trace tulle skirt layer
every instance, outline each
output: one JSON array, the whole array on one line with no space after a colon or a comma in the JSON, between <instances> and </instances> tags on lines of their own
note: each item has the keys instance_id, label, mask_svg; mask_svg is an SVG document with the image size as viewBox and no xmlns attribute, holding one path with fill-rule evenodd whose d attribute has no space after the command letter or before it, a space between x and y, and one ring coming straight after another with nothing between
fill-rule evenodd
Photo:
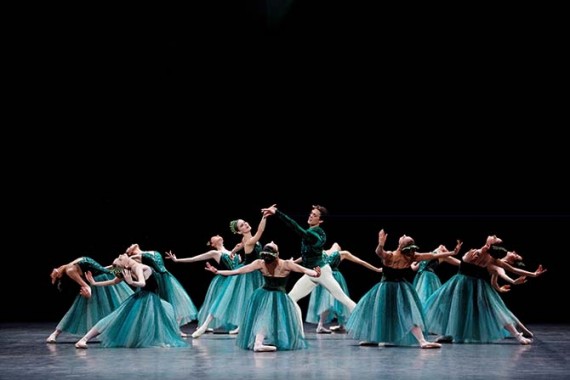
<instances>
[{"instance_id":1,"label":"tulle skirt layer","mask_svg":"<svg viewBox=\"0 0 570 380\"><path fill-rule=\"evenodd\" d=\"M154 292L139 290L132 295L113 312L98 322L94 327L101 333L99 337L102 347L126 347L133 348L156 347L188 347L188 343L180 337L179 327L176 320L173 307Z\"/></svg>"},{"instance_id":2,"label":"tulle skirt layer","mask_svg":"<svg viewBox=\"0 0 570 380\"><path fill-rule=\"evenodd\" d=\"M108 286L91 286L91 298L86 298L78 294L71 306L55 328L58 330L72 334L83 335L101 319L108 315L120 306L123 301L133 294L132 288L124 282L117 283L119 284ZM115 277L111 274L101 274L94 277L96 281L104 281Z\"/></svg>"},{"instance_id":3,"label":"tulle skirt layer","mask_svg":"<svg viewBox=\"0 0 570 380\"><path fill-rule=\"evenodd\" d=\"M422 304L424 306L430 295L442 285L441 281L438 276L434 272L428 271L424 271L417 274L414 279L413 284L414 287Z\"/></svg>"},{"instance_id":4,"label":"tulle skirt layer","mask_svg":"<svg viewBox=\"0 0 570 380\"><path fill-rule=\"evenodd\" d=\"M504 325L509 324L515 324L519 321L506 306L501 298L486 279L472 277L457 273L452 277L429 297L425 306L426 324L430 332L453 337L453 342L460 343L490 343L506 337Z\"/></svg>"},{"instance_id":5,"label":"tulle skirt layer","mask_svg":"<svg viewBox=\"0 0 570 380\"><path fill-rule=\"evenodd\" d=\"M174 309L177 322L180 327L192 321L197 319L198 310L194 303L180 282L169 272L161 273L155 272L155 277L159 285L160 292L160 296L172 305Z\"/></svg>"},{"instance_id":6,"label":"tulle skirt layer","mask_svg":"<svg viewBox=\"0 0 570 380\"><path fill-rule=\"evenodd\" d=\"M294 301L284 291L272 290L267 290L263 288L258 288L251 296L244 310L243 319L240 326L240 330L236 340L236 344L243 349L253 349L255 342L256 335L260 333L264 335L264 344L277 346L277 350L294 350L307 348L308 346L303 334L302 322L299 318Z\"/></svg>"},{"instance_id":7,"label":"tulle skirt layer","mask_svg":"<svg viewBox=\"0 0 570 380\"><path fill-rule=\"evenodd\" d=\"M349 318L346 327L350 336L358 340L370 342L387 343L403 346L416 346L420 344L410 331L415 326L421 327L422 332L425 328L423 310L420 301L415 290L409 281L380 281L360 299Z\"/></svg>"}]
</instances>

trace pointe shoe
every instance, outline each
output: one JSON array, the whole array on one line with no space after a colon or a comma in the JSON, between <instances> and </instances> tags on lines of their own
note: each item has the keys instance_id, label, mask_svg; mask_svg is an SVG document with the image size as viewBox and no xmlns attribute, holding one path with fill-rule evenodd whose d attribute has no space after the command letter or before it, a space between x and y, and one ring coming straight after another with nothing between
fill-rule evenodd
<instances>
[{"instance_id":1,"label":"pointe shoe","mask_svg":"<svg viewBox=\"0 0 570 380\"><path fill-rule=\"evenodd\" d=\"M180 334L180 335L182 338L186 338L189 336L187 334L181 331Z\"/></svg>"},{"instance_id":2,"label":"pointe shoe","mask_svg":"<svg viewBox=\"0 0 570 380\"><path fill-rule=\"evenodd\" d=\"M337 326L332 326L330 327L330 331L336 333L345 333L347 332L344 326L339 325Z\"/></svg>"},{"instance_id":3,"label":"pointe shoe","mask_svg":"<svg viewBox=\"0 0 570 380\"><path fill-rule=\"evenodd\" d=\"M422 343L421 342L420 347L423 349L427 349L440 348L443 346L439 343L431 342L426 341Z\"/></svg>"},{"instance_id":4,"label":"pointe shoe","mask_svg":"<svg viewBox=\"0 0 570 380\"><path fill-rule=\"evenodd\" d=\"M234 335L239 333L239 327L238 327L234 329L229 331L230 336L231 335Z\"/></svg>"},{"instance_id":5,"label":"pointe shoe","mask_svg":"<svg viewBox=\"0 0 570 380\"><path fill-rule=\"evenodd\" d=\"M80 339L75 345L76 348L81 349L86 349L88 348L87 343L84 339Z\"/></svg>"},{"instance_id":6,"label":"pointe shoe","mask_svg":"<svg viewBox=\"0 0 570 380\"><path fill-rule=\"evenodd\" d=\"M56 343L56 339L57 335L54 333L52 333L46 340L47 343Z\"/></svg>"},{"instance_id":7,"label":"pointe shoe","mask_svg":"<svg viewBox=\"0 0 570 380\"><path fill-rule=\"evenodd\" d=\"M522 333L518 333L516 337L517 340L520 344L527 345L532 343L532 339L525 338Z\"/></svg>"},{"instance_id":8,"label":"pointe shoe","mask_svg":"<svg viewBox=\"0 0 570 380\"><path fill-rule=\"evenodd\" d=\"M192 338L198 338L205 333L206 329L199 328L191 334Z\"/></svg>"},{"instance_id":9,"label":"pointe shoe","mask_svg":"<svg viewBox=\"0 0 570 380\"><path fill-rule=\"evenodd\" d=\"M257 352L273 352L277 350L278 349L274 346L270 346L261 344L254 346L254 351Z\"/></svg>"},{"instance_id":10,"label":"pointe shoe","mask_svg":"<svg viewBox=\"0 0 570 380\"><path fill-rule=\"evenodd\" d=\"M322 327L317 327L316 332L318 334L331 334L331 330L327 329L326 328L321 326Z\"/></svg>"},{"instance_id":11,"label":"pointe shoe","mask_svg":"<svg viewBox=\"0 0 570 380\"><path fill-rule=\"evenodd\" d=\"M206 331L208 333L213 333L214 331L214 329L212 328L207 328Z\"/></svg>"},{"instance_id":12,"label":"pointe shoe","mask_svg":"<svg viewBox=\"0 0 570 380\"><path fill-rule=\"evenodd\" d=\"M378 346L378 343L366 341L360 341L359 344L359 346Z\"/></svg>"}]
</instances>

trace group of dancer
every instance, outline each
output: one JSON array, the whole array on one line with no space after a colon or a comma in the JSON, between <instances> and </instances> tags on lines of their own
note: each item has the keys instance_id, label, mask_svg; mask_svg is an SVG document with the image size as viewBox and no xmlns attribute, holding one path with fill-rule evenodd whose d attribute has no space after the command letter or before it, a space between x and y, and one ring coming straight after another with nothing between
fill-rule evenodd
<instances>
[{"instance_id":1,"label":"group of dancer","mask_svg":"<svg viewBox=\"0 0 570 380\"><path fill-rule=\"evenodd\" d=\"M89 340L98 337L103 347L188 347L190 343L180 327L197 319L198 327L191 335L195 340L210 330L221 329L237 336L236 343L239 347L259 352L308 348L303 327L302 311L297 301L311 294L305 322L318 324L316 333L346 332L361 345L377 345L418 346L422 348L440 348L442 342L469 343L491 343L512 336L522 344L531 344L532 334L507 307L499 293L510 290L510 286L524 283L528 277L537 277L547 271L540 266L533 272L515 267L523 259L515 252L507 252L498 236L489 236L481 248L468 250L460 259L456 257L463 246L460 240L452 252L442 245L430 252L419 253L413 237L402 235L394 251L386 250L387 233L380 229L376 253L382 265L376 267L343 249L336 243L326 250L327 236L322 226L328 215L327 208L313 205L305 228L273 205L261 210L262 217L256 232L244 219L230 222L230 231L243 237L232 250L226 250L222 236L214 235L208 243L211 249L193 257L179 258L169 250L164 257L175 263L191 263L206 261L205 269L214 274L199 311L181 284L166 268L160 252L142 250L138 244L131 245L108 266L103 266L89 257L82 257L52 270L52 283L60 282L64 274L79 284L80 290L72 305L46 341L53 344L62 332L84 336L74 345L81 350L87 348ZM280 258L278 245L274 242L259 243L269 219L273 215L301 238L300 257L286 260ZM350 298L346 282L338 267L343 260L349 260L381 274L381 280L356 302ZM442 285L433 268L443 261L458 266L458 272ZM292 271L303 274L287 293L287 279ZM410 268L417 271L413 283L407 279ZM324 326L334 320L338 323L329 329ZM433 342L426 339L430 335L438 336ZM513 280L506 272L520 276ZM499 277L509 284L500 286Z\"/></svg>"}]
</instances>

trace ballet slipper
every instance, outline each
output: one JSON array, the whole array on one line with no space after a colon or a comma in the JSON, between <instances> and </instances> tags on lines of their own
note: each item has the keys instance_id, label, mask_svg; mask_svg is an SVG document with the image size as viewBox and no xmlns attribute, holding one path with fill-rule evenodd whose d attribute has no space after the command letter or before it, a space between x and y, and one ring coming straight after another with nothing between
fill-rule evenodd
<instances>
[{"instance_id":1,"label":"ballet slipper","mask_svg":"<svg viewBox=\"0 0 570 380\"><path fill-rule=\"evenodd\" d=\"M532 343L532 339L525 338L522 333L518 333L515 337L520 344L527 345Z\"/></svg>"},{"instance_id":2,"label":"ballet slipper","mask_svg":"<svg viewBox=\"0 0 570 380\"><path fill-rule=\"evenodd\" d=\"M261 344L256 344L254 347L254 351L257 352L273 352L277 350L278 349L274 346L270 346Z\"/></svg>"},{"instance_id":3,"label":"ballet slipper","mask_svg":"<svg viewBox=\"0 0 570 380\"><path fill-rule=\"evenodd\" d=\"M75 347L79 349L86 349L88 348L86 340L82 338L75 344Z\"/></svg>"},{"instance_id":4,"label":"ballet slipper","mask_svg":"<svg viewBox=\"0 0 570 380\"><path fill-rule=\"evenodd\" d=\"M317 334L331 334L331 330L324 328L326 327L319 326L316 331Z\"/></svg>"},{"instance_id":5,"label":"ballet slipper","mask_svg":"<svg viewBox=\"0 0 570 380\"><path fill-rule=\"evenodd\" d=\"M191 334L192 338L198 338L205 333L206 329L205 327L203 328L199 328Z\"/></svg>"},{"instance_id":6,"label":"ballet slipper","mask_svg":"<svg viewBox=\"0 0 570 380\"><path fill-rule=\"evenodd\" d=\"M56 343L56 340L57 336L55 332L51 334L46 340L47 343Z\"/></svg>"},{"instance_id":7,"label":"ballet slipper","mask_svg":"<svg viewBox=\"0 0 570 380\"><path fill-rule=\"evenodd\" d=\"M440 348L443 346L439 343L431 342L426 341L422 343L421 342L420 347L423 349L429 349Z\"/></svg>"}]
</instances>

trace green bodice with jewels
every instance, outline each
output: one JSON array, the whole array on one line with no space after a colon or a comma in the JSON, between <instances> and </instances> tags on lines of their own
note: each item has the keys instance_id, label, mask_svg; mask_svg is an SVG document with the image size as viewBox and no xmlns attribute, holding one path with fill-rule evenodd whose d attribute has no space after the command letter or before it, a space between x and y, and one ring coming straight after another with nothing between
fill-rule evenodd
<instances>
[{"instance_id":1,"label":"green bodice with jewels","mask_svg":"<svg viewBox=\"0 0 570 380\"><path fill-rule=\"evenodd\" d=\"M90 271L91 272L93 276L97 276L101 274L109 274L112 272L108 269L107 269L97 262L91 258L89 257L82 257L78 264L84 274L88 271Z\"/></svg>"},{"instance_id":2,"label":"green bodice with jewels","mask_svg":"<svg viewBox=\"0 0 570 380\"><path fill-rule=\"evenodd\" d=\"M241 266L240 259L239 255L237 254L234 255L232 259L231 254L232 253L227 252L223 252L221 256L219 265L220 265L219 269L222 270L230 270L235 269Z\"/></svg>"},{"instance_id":3,"label":"green bodice with jewels","mask_svg":"<svg viewBox=\"0 0 570 380\"><path fill-rule=\"evenodd\" d=\"M264 281L263 289L274 291L279 291L286 292L286 286L288 281L288 277L278 277L264 276Z\"/></svg>"},{"instance_id":4,"label":"green bodice with jewels","mask_svg":"<svg viewBox=\"0 0 570 380\"><path fill-rule=\"evenodd\" d=\"M437 259L434 259L430 260L424 260L419 263L418 273L425 271L435 272L436 269L439 265L439 260Z\"/></svg>"},{"instance_id":5,"label":"green bodice with jewels","mask_svg":"<svg viewBox=\"0 0 570 380\"><path fill-rule=\"evenodd\" d=\"M155 271L159 273L166 273L167 271L165 266L164 261L160 253L156 251L146 251L141 254L142 259L142 263L147 265L151 267Z\"/></svg>"}]
</instances>

